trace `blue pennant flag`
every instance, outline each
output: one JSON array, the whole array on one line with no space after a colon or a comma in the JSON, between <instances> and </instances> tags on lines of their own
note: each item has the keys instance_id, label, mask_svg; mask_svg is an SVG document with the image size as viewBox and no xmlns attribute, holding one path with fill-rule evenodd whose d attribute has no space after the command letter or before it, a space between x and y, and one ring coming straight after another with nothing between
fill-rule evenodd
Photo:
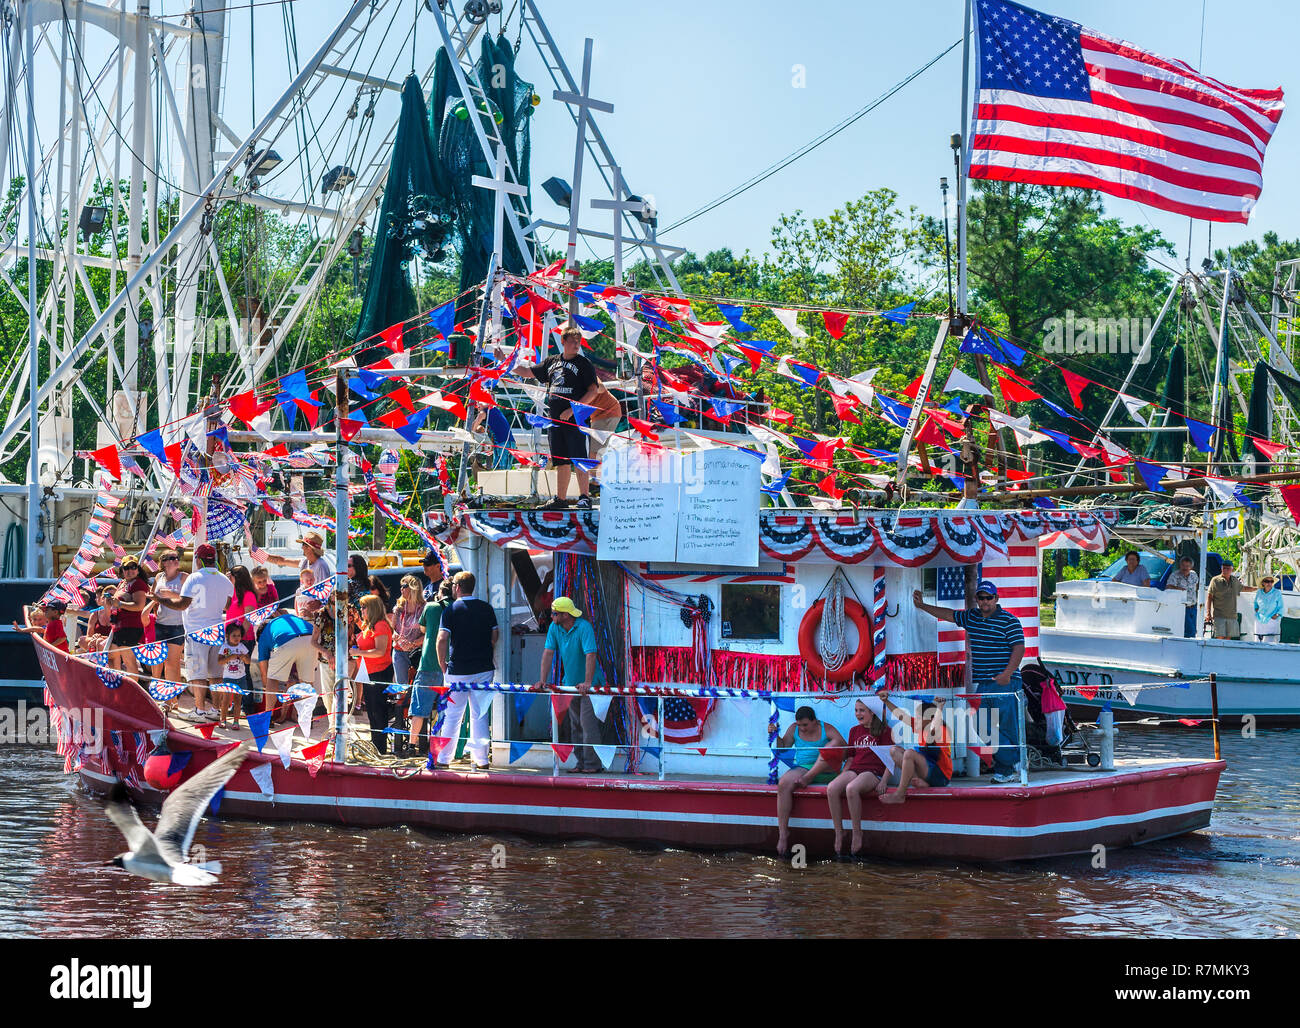
<instances>
[{"instance_id":1,"label":"blue pennant flag","mask_svg":"<svg viewBox=\"0 0 1300 1028\"><path fill-rule=\"evenodd\" d=\"M733 357L722 354L716 354L717 358L723 366L728 377L732 376L737 368L748 363L746 359L739 357Z\"/></svg>"},{"instance_id":2,"label":"blue pennant flag","mask_svg":"<svg viewBox=\"0 0 1300 1028\"><path fill-rule=\"evenodd\" d=\"M280 391L292 398L317 406L322 406L319 402L312 399L310 387L306 378L305 370L298 370L282 378L280 382Z\"/></svg>"},{"instance_id":3,"label":"blue pennant flag","mask_svg":"<svg viewBox=\"0 0 1300 1028\"><path fill-rule=\"evenodd\" d=\"M683 423L688 419L680 413L676 406L665 401L654 399L650 401L655 407L663 418L665 424L671 426Z\"/></svg>"},{"instance_id":4,"label":"blue pennant flag","mask_svg":"<svg viewBox=\"0 0 1300 1028\"><path fill-rule=\"evenodd\" d=\"M774 748L773 752L779 761L792 769L796 764L797 752L792 748Z\"/></svg>"},{"instance_id":5,"label":"blue pennant flag","mask_svg":"<svg viewBox=\"0 0 1300 1028\"><path fill-rule=\"evenodd\" d=\"M967 417L966 411L962 407L958 398L953 395L948 402L938 409L947 411L957 417L963 418Z\"/></svg>"},{"instance_id":6,"label":"blue pennant flag","mask_svg":"<svg viewBox=\"0 0 1300 1028\"><path fill-rule=\"evenodd\" d=\"M509 758L509 763L512 764L521 758L530 751L533 745L531 742L523 741L513 741L510 743Z\"/></svg>"},{"instance_id":7,"label":"blue pennant flag","mask_svg":"<svg viewBox=\"0 0 1300 1028\"><path fill-rule=\"evenodd\" d=\"M590 305L596 302L598 293L602 293L607 285L603 283L591 283L574 290L573 295L580 303Z\"/></svg>"},{"instance_id":8,"label":"blue pennant flag","mask_svg":"<svg viewBox=\"0 0 1300 1028\"><path fill-rule=\"evenodd\" d=\"M791 476L792 472L787 470L784 474L767 485L761 488L761 492L774 497L778 497L785 488Z\"/></svg>"},{"instance_id":9,"label":"blue pennant flag","mask_svg":"<svg viewBox=\"0 0 1300 1028\"><path fill-rule=\"evenodd\" d=\"M711 398L709 402L714 412L718 417L723 418L729 417L744 409L744 404L731 402L715 398Z\"/></svg>"},{"instance_id":10,"label":"blue pennant flag","mask_svg":"<svg viewBox=\"0 0 1300 1028\"><path fill-rule=\"evenodd\" d=\"M261 751L268 737L272 714L271 710L258 713L247 715L247 721L250 732L257 744L257 749Z\"/></svg>"},{"instance_id":11,"label":"blue pennant flag","mask_svg":"<svg viewBox=\"0 0 1300 1028\"><path fill-rule=\"evenodd\" d=\"M597 408L594 406L576 401L570 401L570 406L573 413L573 417L574 421L577 425L589 427L589 422L590 416Z\"/></svg>"},{"instance_id":12,"label":"blue pennant flag","mask_svg":"<svg viewBox=\"0 0 1300 1028\"><path fill-rule=\"evenodd\" d=\"M1139 460L1135 462L1138 471L1150 492L1165 492L1160 483L1169 473L1168 469Z\"/></svg>"},{"instance_id":13,"label":"blue pennant flag","mask_svg":"<svg viewBox=\"0 0 1300 1028\"><path fill-rule=\"evenodd\" d=\"M514 696L514 702L515 716L517 721L522 724L536 697L526 693L516 693Z\"/></svg>"},{"instance_id":14,"label":"blue pennant flag","mask_svg":"<svg viewBox=\"0 0 1300 1028\"><path fill-rule=\"evenodd\" d=\"M531 427L537 428L542 427L547 427L557 424L551 419L543 415L530 413L526 413L525 417Z\"/></svg>"},{"instance_id":15,"label":"blue pennant flag","mask_svg":"<svg viewBox=\"0 0 1300 1028\"><path fill-rule=\"evenodd\" d=\"M455 320L455 301L450 301L431 312L428 325L435 328L445 340L454 332Z\"/></svg>"},{"instance_id":16,"label":"blue pennant flag","mask_svg":"<svg viewBox=\"0 0 1300 1028\"><path fill-rule=\"evenodd\" d=\"M585 330L595 332L603 332L604 328L603 324L597 319L581 315L575 313L569 317L573 322Z\"/></svg>"},{"instance_id":17,"label":"blue pennant flag","mask_svg":"<svg viewBox=\"0 0 1300 1028\"><path fill-rule=\"evenodd\" d=\"M661 758L662 746L652 745L644 745L642 749L645 756L654 758L657 761Z\"/></svg>"},{"instance_id":18,"label":"blue pennant flag","mask_svg":"<svg viewBox=\"0 0 1300 1028\"><path fill-rule=\"evenodd\" d=\"M1189 433L1197 450L1204 453L1210 453L1212 448L1211 440L1216 430L1216 426L1190 418L1184 418Z\"/></svg>"},{"instance_id":19,"label":"blue pennant flag","mask_svg":"<svg viewBox=\"0 0 1300 1028\"><path fill-rule=\"evenodd\" d=\"M743 307L739 305L728 304L720 302L716 304L719 311L737 332L751 333L757 329L742 320L744 312Z\"/></svg>"},{"instance_id":20,"label":"blue pennant flag","mask_svg":"<svg viewBox=\"0 0 1300 1028\"><path fill-rule=\"evenodd\" d=\"M160 462L166 464L165 444L160 431L155 429L138 436L135 441Z\"/></svg>"},{"instance_id":21,"label":"blue pennant flag","mask_svg":"<svg viewBox=\"0 0 1300 1028\"><path fill-rule=\"evenodd\" d=\"M414 444L419 441L420 431L430 415L433 409L426 407L412 414L403 426L394 429L407 442Z\"/></svg>"},{"instance_id":22,"label":"blue pennant flag","mask_svg":"<svg viewBox=\"0 0 1300 1028\"><path fill-rule=\"evenodd\" d=\"M1010 363L1018 367L1022 364L1025 355L1025 351L1006 340L992 335L980 327L976 326L969 329L959 348L960 352L984 355L1000 363Z\"/></svg>"},{"instance_id":23,"label":"blue pennant flag","mask_svg":"<svg viewBox=\"0 0 1300 1028\"><path fill-rule=\"evenodd\" d=\"M1059 416L1073 420L1077 420L1075 413L1066 409L1052 401L1042 396L1038 398L1055 413Z\"/></svg>"},{"instance_id":24,"label":"blue pennant flag","mask_svg":"<svg viewBox=\"0 0 1300 1028\"><path fill-rule=\"evenodd\" d=\"M185 751L171 754L166 777L170 778L184 769L190 761L193 755L192 751Z\"/></svg>"},{"instance_id":25,"label":"blue pennant flag","mask_svg":"<svg viewBox=\"0 0 1300 1028\"><path fill-rule=\"evenodd\" d=\"M1040 427L1039 426L1036 430L1049 437L1059 446L1068 452L1076 455L1080 452L1070 443L1068 435Z\"/></svg>"},{"instance_id":26,"label":"blue pennant flag","mask_svg":"<svg viewBox=\"0 0 1300 1028\"><path fill-rule=\"evenodd\" d=\"M897 324L904 324L911 312L919 302L914 300L888 311L882 312L880 316Z\"/></svg>"},{"instance_id":27,"label":"blue pennant flag","mask_svg":"<svg viewBox=\"0 0 1300 1028\"><path fill-rule=\"evenodd\" d=\"M377 391L385 382L389 380L389 376L363 368L357 370L357 375L365 385L368 390Z\"/></svg>"},{"instance_id":28,"label":"blue pennant flag","mask_svg":"<svg viewBox=\"0 0 1300 1028\"><path fill-rule=\"evenodd\" d=\"M810 439L805 437L791 436L791 439L801 451L805 457L811 457L813 450L821 444L821 441Z\"/></svg>"},{"instance_id":29,"label":"blue pennant flag","mask_svg":"<svg viewBox=\"0 0 1300 1028\"><path fill-rule=\"evenodd\" d=\"M771 699L779 711L793 712L797 709L798 701L792 697L784 696L775 696Z\"/></svg>"},{"instance_id":30,"label":"blue pennant flag","mask_svg":"<svg viewBox=\"0 0 1300 1028\"><path fill-rule=\"evenodd\" d=\"M667 330L671 330L671 325L646 304L639 296L636 300L636 307L638 312L644 321L655 326L655 327Z\"/></svg>"},{"instance_id":31,"label":"blue pennant flag","mask_svg":"<svg viewBox=\"0 0 1300 1028\"><path fill-rule=\"evenodd\" d=\"M441 352L450 355L451 349L449 340L445 338L427 348L432 352Z\"/></svg>"},{"instance_id":32,"label":"blue pennant flag","mask_svg":"<svg viewBox=\"0 0 1300 1028\"><path fill-rule=\"evenodd\" d=\"M799 377L802 381L800 388L808 388L816 384L822 373L820 369L802 364L797 362L791 361L787 365L793 373Z\"/></svg>"},{"instance_id":33,"label":"blue pennant flag","mask_svg":"<svg viewBox=\"0 0 1300 1028\"><path fill-rule=\"evenodd\" d=\"M571 457L570 460L573 465L584 471L591 472L598 471L601 463L600 459Z\"/></svg>"},{"instance_id":34,"label":"blue pennant flag","mask_svg":"<svg viewBox=\"0 0 1300 1028\"><path fill-rule=\"evenodd\" d=\"M378 395L370 390L370 389L360 377L356 377L348 379L348 385L351 395L367 401L372 401L378 399ZM348 415L355 419L355 412Z\"/></svg>"},{"instance_id":35,"label":"blue pennant flag","mask_svg":"<svg viewBox=\"0 0 1300 1028\"><path fill-rule=\"evenodd\" d=\"M230 445L228 437L228 430L227 426L223 424L212 431L207 433L207 436L216 439L219 446L225 449L230 449Z\"/></svg>"},{"instance_id":36,"label":"blue pennant flag","mask_svg":"<svg viewBox=\"0 0 1300 1028\"><path fill-rule=\"evenodd\" d=\"M890 463L896 463L898 459L898 455L894 452L876 448L866 448L865 452L877 459L883 462Z\"/></svg>"},{"instance_id":37,"label":"blue pennant flag","mask_svg":"<svg viewBox=\"0 0 1300 1028\"><path fill-rule=\"evenodd\" d=\"M221 802L224 796L225 788L223 785L212 798L209 804L209 809L212 814L216 814L219 810Z\"/></svg>"},{"instance_id":38,"label":"blue pennant flag","mask_svg":"<svg viewBox=\"0 0 1300 1028\"><path fill-rule=\"evenodd\" d=\"M1058 509L1058 504L1049 498L1041 497L1033 501L1033 507L1041 509Z\"/></svg>"},{"instance_id":39,"label":"blue pennant flag","mask_svg":"<svg viewBox=\"0 0 1300 1028\"><path fill-rule=\"evenodd\" d=\"M885 419L900 428L906 428L912 410L910 406L890 399L877 392L874 396L880 405Z\"/></svg>"}]
</instances>

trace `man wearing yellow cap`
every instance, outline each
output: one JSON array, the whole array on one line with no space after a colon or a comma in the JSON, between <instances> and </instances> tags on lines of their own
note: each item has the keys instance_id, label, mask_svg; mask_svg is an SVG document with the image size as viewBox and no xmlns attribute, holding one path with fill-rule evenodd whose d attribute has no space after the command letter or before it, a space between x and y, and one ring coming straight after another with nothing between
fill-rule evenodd
<instances>
[{"instance_id":1,"label":"man wearing yellow cap","mask_svg":"<svg viewBox=\"0 0 1300 1028\"><path fill-rule=\"evenodd\" d=\"M537 692L545 689L554 657L558 654L561 666L561 682L568 687L576 687L581 695L574 697L569 706L568 721L577 764L576 773L594 774L602 771L603 767L593 747L601 743L601 723L587 693L593 685L598 686L606 683L597 659L597 646L594 632L589 621L583 619L582 613L566 595L554 599L551 607L552 619L541 660L542 679L533 687Z\"/></svg>"}]
</instances>

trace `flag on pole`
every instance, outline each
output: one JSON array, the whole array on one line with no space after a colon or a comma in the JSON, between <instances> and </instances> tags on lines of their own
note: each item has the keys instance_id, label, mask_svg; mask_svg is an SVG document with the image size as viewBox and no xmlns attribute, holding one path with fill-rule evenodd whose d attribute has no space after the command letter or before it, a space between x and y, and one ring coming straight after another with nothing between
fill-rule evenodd
<instances>
[{"instance_id":1,"label":"flag on pole","mask_svg":"<svg viewBox=\"0 0 1300 1028\"><path fill-rule=\"evenodd\" d=\"M1206 76L1182 61L1167 59L1064 19L1003 0L977 0L977 90L969 155L969 178L1093 189L1206 221L1246 222L1261 190L1264 152L1284 109L1282 90L1242 90Z\"/></svg>"}]
</instances>

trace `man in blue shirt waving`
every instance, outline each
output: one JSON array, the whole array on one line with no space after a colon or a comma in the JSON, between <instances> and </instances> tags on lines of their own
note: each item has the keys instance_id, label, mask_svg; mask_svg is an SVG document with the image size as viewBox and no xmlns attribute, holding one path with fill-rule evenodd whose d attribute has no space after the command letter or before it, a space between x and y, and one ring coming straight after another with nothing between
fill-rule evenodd
<instances>
[{"instance_id":1,"label":"man in blue shirt waving","mask_svg":"<svg viewBox=\"0 0 1300 1028\"><path fill-rule=\"evenodd\" d=\"M597 659L597 644L591 624L568 596L559 596L552 603L552 619L541 660L542 679L534 687L535 692L544 690L554 656L559 655L561 667L561 682L566 686L575 687L581 695L574 697L569 706L568 721L577 761L575 773L594 774L604 770L594 747L601 742L601 723L587 694L591 687L606 684Z\"/></svg>"},{"instance_id":2,"label":"man in blue shirt waving","mask_svg":"<svg viewBox=\"0 0 1300 1028\"><path fill-rule=\"evenodd\" d=\"M969 644L974 688L979 693L1019 693L1023 687L1019 667L1025 651L1024 631L1018 619L999 606L997 587L992 581L983 580L976 587L976 609L958 610L924 603L920 590L913 592L914 607L939 619L954 623L965 630ZM1012 695L989 696L987 703L999 712L998 745L994 752L994 784L1004 784L1020 781L1016 765L1020 744L1020 724L1019 709Z\"/></svg>"}]
</instances>

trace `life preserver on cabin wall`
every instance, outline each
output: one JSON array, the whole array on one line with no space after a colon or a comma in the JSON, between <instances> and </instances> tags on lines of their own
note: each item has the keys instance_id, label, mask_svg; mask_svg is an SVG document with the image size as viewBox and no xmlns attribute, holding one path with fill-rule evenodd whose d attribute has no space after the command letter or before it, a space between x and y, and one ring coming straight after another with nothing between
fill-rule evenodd
<instances>
[{"instance_id":1,"label":"life preserver on cabin wall","mask_svg":"<svg viewBox=\"0 0 1300 1028\"><path fill-rule=\"evenodd\" d=\"M873 647L873 632L870 618L862 606L855 600L846 598L844 602L845 613L857 628L859 640L857 652L837 669L830 671L826 669L816 646L816 636L821 620L825 599L819 599L811 606L802 619L798 635L798 646L800 655L807 664L809 673L815 680L841 683L863 674L872 664L874 654Z\"/></svg>"}]
</instances>

